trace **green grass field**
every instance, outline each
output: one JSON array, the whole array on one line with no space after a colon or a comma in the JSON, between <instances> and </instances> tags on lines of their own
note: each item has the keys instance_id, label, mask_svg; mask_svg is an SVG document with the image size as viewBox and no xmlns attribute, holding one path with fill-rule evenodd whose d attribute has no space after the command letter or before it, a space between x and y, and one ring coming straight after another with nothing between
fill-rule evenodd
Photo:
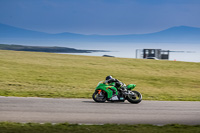
<instances>
[{"instance_id":1,"label":"green grass field","mask_svg":"<svg viewBox=\"0 0 200 133\"><path fill-rule=\"evenodd\" d=\"M32 52L23 52L0 50L0 95L5 96L39 97L52 97L75 98L90 98L98 82L104 80L107 75L112 75L126 84L133 83L137 84L136 90L142 93L144 100L169 100L192 101L200 101L200 63L196 63L172 61L151 60L137 59L117 58L82 56L74 55Z\"/></svg>"},{"instance_id":2,"label":"green grass field","mask_svg":"<svg viewBox=\"0 0 200 133\"><path fill-rule=\"evenodd\" d=\"M184 125L173 124L161 126L147 125L118 125L114 124L96 125L81 125L64 123L56 124L44 123L46 124L28 123L25 124L21 123L16 123L0 122L0 132L3 133L69 133L88 133L86 132L93 133L123 133L121 132L130 133L134 133L132 132L139 133L199 133L200 131L200 126L198 125L194 126Z\"/></svg>"}]
</instances>

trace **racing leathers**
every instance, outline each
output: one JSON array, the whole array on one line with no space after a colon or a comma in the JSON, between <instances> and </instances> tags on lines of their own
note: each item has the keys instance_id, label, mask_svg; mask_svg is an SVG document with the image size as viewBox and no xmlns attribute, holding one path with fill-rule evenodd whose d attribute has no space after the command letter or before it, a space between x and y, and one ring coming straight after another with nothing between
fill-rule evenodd
<instances>
[{"instance_id":1,"label":"racing leathers","mask_svg":"<svg viewBox=\"0 0 200 133\"><path fill-rule=\"evenodd\" d=\"M113 95L111 99L112 100L118 100L118 98L116 94L118 88L119 89L121 87L122 83L118 80L114 78L110 78L112 79L105 80L104 83L107 84L105 83L110 84L111 84L115 87L111 88L108 88L113 91Z\"/></svg>"}]
</instances>

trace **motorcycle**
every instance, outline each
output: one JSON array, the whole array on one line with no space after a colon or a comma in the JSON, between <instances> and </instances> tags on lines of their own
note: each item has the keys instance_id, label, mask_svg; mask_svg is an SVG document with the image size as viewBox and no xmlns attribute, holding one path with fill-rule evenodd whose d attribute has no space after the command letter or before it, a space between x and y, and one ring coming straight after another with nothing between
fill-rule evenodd
<instances>
[{"instance_id":1,"label":"motorcycle","mask_svg":"<svg viewBox=\"0 0 200 133\"><path fill-rule=\"evenodd\" d=\"M106 84L101 81L101 83L100 81L95 89L95 91L92 96L92 97L95 102L98 102L102 103L107 101L116 102L114 101L123 102L126 100L127 100L131 103L136 104L140 103L142 100L142 94L137 91L131 91L137 86L134 84L130 84L126 86L124 83L119 83L121 84L120 87L116 87L115 84L116 83ZM117 89L116 96L117 94L117 99L113 100L112 98L113 94L113 88L115 88Z\"/></svg>"}]
</instances>

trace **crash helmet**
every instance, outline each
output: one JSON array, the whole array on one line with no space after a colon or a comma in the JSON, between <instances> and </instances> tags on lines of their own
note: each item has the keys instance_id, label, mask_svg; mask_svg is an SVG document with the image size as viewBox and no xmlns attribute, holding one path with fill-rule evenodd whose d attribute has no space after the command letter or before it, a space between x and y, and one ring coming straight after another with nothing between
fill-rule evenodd
<instances>
[{"instance_id":1,"label":"crash helmet","mask_svg":"<svg viewBox=\"0 0 200 133\"><path fill-rule=\"evenodd\" d=\"M110 75L106 77L106 80L112 79L112 76Z\"/></svg>"}]
</instances>

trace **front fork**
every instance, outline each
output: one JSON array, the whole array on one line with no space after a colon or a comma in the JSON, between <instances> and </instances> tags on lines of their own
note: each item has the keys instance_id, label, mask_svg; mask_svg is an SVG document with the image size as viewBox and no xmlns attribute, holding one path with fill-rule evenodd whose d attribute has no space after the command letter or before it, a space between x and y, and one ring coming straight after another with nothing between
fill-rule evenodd
<instances>
[{"instance_id":1,"label":"front fork","mask_svg":"<svg viewBox=\"0 0 200 133\"><path fill-rule=\"evenodd\" d=\"M102 90L96 90L98 94L98 96L99 98L104 97L103 93L106 93Z\"/></svg>"}]
</instances>

